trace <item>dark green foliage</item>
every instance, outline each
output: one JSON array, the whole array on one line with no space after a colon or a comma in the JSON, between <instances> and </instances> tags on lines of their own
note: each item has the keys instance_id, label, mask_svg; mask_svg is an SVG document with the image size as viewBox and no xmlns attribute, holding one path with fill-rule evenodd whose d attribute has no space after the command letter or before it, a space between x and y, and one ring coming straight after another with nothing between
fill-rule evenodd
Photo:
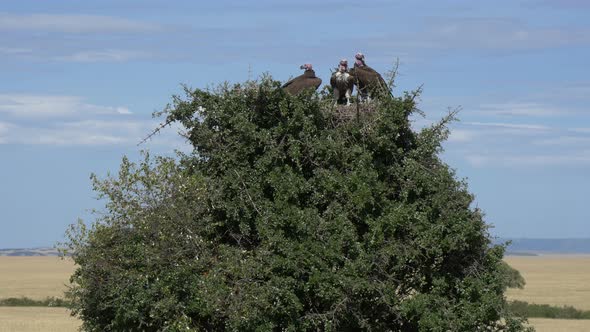
<instances>
[{"instance_id":1,"label":"dark green foliage","mask_svg":"<svg viewBox=\"0 0 590 332\"><path fill-rule=\"evenodd\" d=\"M505 284L510 288L516 288L523 289L526 283L524 278L522 276L519 271L509 266L506 262L502 261L500 264L500 270L505 278Z\"/></svg>"},{"instance_id":2,"label":"dark green foliage","mask_svg":"<svg viewBox=\"0 0 590 332\"><path fill-rule=\"evenodd\" d=\"M19 298L12 298L0 299L0 306L19 307L65 307L70 305L66 300L59 298L51 297L41 300L36 300L25 297Z\"/></svg>"},{"instance_id":3,"label":"dark green foliage","mask_svg":"<svg viewBox=\"0 0 590 332\"><path fill-rule=\"evenodd\" d=\"M521 316L531 318L541 318L564 319L590 319L590 311L578 310L571 306L565 306L561 307L544 304L530 304L524 301L513 301L509 303L509 307L512 312Z\"/></svg>"},{"instance_id":4,"label":"dark green foliage","mask_svg":"<svg viewBox=\"0 0 590 332\"><path fill-rule=\"evenodd\" d=\"M280 83L265 77L259 82L220 87L214 91L188 90L186 98L175 97L173 106L166 110L167 120L182 123L195 153L174 159L148 157L138 165L124 159L118 176L95 181L95 188L107 201L106 210L88 230L82 225L72 228L68 248L79 267L72 278L71 298L75 312L83 319L85 331L524 331L521 320L509 314L503 294L507 286L501 263L503 247L492 245L480 211L470 207L473 199L464 182L457 180L453 171L439 159L440 145L448 133L445 125L452 117L419 132L411 130L409 116L416 111L415 93L360 107L359 114L347 117L330 109L333 100L311 92L293 98L280 89Z\"/></svg>"}]
</instances>

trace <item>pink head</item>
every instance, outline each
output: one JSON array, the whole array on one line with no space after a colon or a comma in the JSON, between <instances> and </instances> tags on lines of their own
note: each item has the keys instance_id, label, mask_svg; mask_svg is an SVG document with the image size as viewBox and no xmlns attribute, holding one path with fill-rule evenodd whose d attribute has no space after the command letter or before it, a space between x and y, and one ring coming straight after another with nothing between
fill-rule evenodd
<instances>
[{"instance_id":1,"label":"pink head","mask_svg":"<svg viewBox=\"0 0 590 332\"><path fill-rule=\"evenodd\" d=\"M348 63L346 59L343 59L339 61L338 71L343 72L345 72L348 68Z\"/></svg>"},{"instance_id":2,"label":"pink head","mask_svg":"<svg viewBox=\"0 0 590 332\"><path fill-rule=\"evenodd\" d=\"M365 64L364 60L365 58L363 54L359 52L355 56L355 64L358 66L364 66Z\"/></svg>"},{"instance_id":3,"label":"pink head","mask_svg":"<svg viewBox=\"0 0 590 332\"><path fill-rule=\"evenodd\" d=\"M303 69L307 71L308 70L312 70L312 64L304 64L300 66L300 69Z\"/></svg>"}]
</instances>

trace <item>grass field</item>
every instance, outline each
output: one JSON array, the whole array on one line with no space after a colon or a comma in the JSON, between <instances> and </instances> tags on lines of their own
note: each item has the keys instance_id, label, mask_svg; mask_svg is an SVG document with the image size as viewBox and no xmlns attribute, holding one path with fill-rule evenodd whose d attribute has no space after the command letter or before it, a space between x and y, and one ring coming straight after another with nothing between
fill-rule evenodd
<instances>
[{"instance_id":1,"label":"grass field","mask_svg":"<svg viewBox=\"0 0 590 332\"><path fill-rule=\"evenodd\" d=\"M64 308L21 307L0 307L0 332L72 332L76 331L80 325L80 321L70 316L68 310Z\"/></svg>"},{"instance_id":2,"label":"grass field","mask_svg":"<svg viewBox=\"0 0 590 332\"><path fill-rule=\"evenodd\" d=\"M513 256L505 258L509 264L521 272L527 283L524 290L509 290L508 298L522 300L532 303L558 305L570 305L579 309L590 310L590 256ZM63 261L56 257L0 257L0 298L19 297L24 296L36 299L42 299L49 296L63 297L63 291L74 266L71 261ZM69 316L69 312L63 308L0 307L0 331L20 332L55 331L65 332L76 331L81 322ZM540 332L590 332L590 320L558 320L533 318L529 321Z\"/></svg>"},{"instance_id":3,"label":"grass field","mask_svg":"<svg viewBox=\"0 0 590 332\"><path fill-rule=\"evenodd\" d=\"M529 319L530 324L536 328L536 332L590 332L590 320L573 320L551 319L547 319L535 318L533 319Z\"/></svg>"},{"instance_id":4,"label":"grass field","mask_svg":"<svg viewBox=\"0 0 590 332\"><path fill-rule=\"evenodd\" d=\"M75 266L71 260L62 260L57 257L18 257L0 256L0 298L19 297L28 297L34 299L43 299L47 297L63 297L63 293Z\"/></svg>"},{"instance_id":5,"label":"grass field","mask_svg":"<svg viewBox=\"0 0 590 332\"><path fill-rule=\"evenodd\" d=\"M559 306L568 305L583 310L590 310L590 255L556 255L552 256L514 256L506 257L505 261L514 268L520 271L526 282L524 290L510 289L507 294L509 299L516 299L526 301L530 303L558 305Z\"/></svg>"}]
</instances>

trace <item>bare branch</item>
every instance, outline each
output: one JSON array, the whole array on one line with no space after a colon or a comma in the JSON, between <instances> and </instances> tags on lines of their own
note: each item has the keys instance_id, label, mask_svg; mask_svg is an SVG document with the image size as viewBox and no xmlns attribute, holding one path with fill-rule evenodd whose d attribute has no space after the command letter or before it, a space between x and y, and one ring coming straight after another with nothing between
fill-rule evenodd
<instances>
[{"instance_id":1,"label":"bare branch","mask_svg":"<svg viewBox=\"0 0 590 332\"><path fill-rule=\"evenodd\" d=\"M386 75L385 75L387 79L386 82L389 89L390 90L394 89L396 87L395 82L395 80L397 76L399 71L399 67L400 63L399 58L396 58L395 62L393 63L393 67L388 72L387 70Z\"/></svg>"},{"instance_id":2,"label":"bare branch","mask_svg":"<svg viewBox=\"0 0 590 332\"><path fill-rule=\"evenodd\" d=\"M138 146L144 143L150 139L153 136L159 132L164 128L170 125L173 121L170 117L167 121L161 124L153 131L147 136L140 141L137 145Z\"/></svg>"}]
</instances>

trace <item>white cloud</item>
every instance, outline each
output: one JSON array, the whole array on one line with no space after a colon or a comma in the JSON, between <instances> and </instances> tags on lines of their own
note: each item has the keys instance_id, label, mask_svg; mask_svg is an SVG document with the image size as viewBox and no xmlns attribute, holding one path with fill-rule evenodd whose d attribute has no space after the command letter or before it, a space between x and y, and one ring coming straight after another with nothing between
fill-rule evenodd
<instances>
[{"instance_id":1,"label":"white cloud","mask_svg":"<svg viewBox=\"0 0 590 332\"><path fill-rule=\"evenodd\" d=\"M480 105L480 111L488 114L499 115L522 116L555 116L562 115L570 112L566 110L549 107L548 106L536 103L526 103L509 102L511 103L485 104Z\"/></svg>"},{"instance_id":2,"label":"white cloud","mask_svg":"<svg viewBox=\"0 0 590 332\"><path fill-rule=\"evenodd\" d=\"M495 122L468 122L462 123L455 140L448 140L457 144L447 146L446 153L465 160L474 167L542 167L565 167L590 166L590 128L569 128L558 125L548 126L537 124L526 124ZM475 126L482 129L473 129L473 133L469 133Z\"/></svg>"},{"instance_id":3,"label":"white cloud","mask_svg":"<svg viewBox=\"0 0 590 332\"><path fill-rule=\"evenodd\" d=\"M115 107L114 109L117 113L122 114L132 114L132 113L128 108L124 107Z\"/></svg>"},{"instance_id":4,"label":"white cloud","mask_svg":"<svg viewBox=\"0 0 590 332\"><path fill-rule=\"evenodd\" d=\"M509 155L497 154L491 155L473 154L465 156L465 159L474 166L479 167L489 166L512 167L528 167L565 166L586 166L590 165L590 151L578 151L565 154L537 154Z\"/></svg>"},{"instance_id":5,"label":"white cloud","mask_svg":"<svg viewBox=\"0 0 590 332\"><path fill-rule=\"evenodd\" d=\"M162 27L156 24L136 21L108 16L86 15L71 15L37 14L19 15L9 14L0 14L0 30L13 30L66 32L69 33L100 33L123 32L152 32L162 30Z\"/></svg>"},{"instance_id":6,"label":"white cloud","mask_svg":"<svg viewBox=\"0 0 590 332\"><path fill-rule=\"evenodd\" d=\"M28 48L18 48L4 47L0 47L0 54L13 55L21 55L30 54L34 51L32 49Z\"/></svg>"},{"instance_id":7,"label":"white cloud","mask_svg":"<svg viewBox=\"0 0 590 332\"><path fill-rule=\"evenodd\" d=\"M122 145L126 146L135 145L139 143L159 126L158 121L150 118L146 119L132 113L128 108L120 106L104 106L85 103L83 97L22 94L0 94L0 144L67 146L89 146ZM175 125L166 128L145 143L147 147L161 146L168 149L173 148L186 150L190 148L178 134L181 125Z\"/></svg>"},{"instance_id":8,"label":"white cloud","mask_svg":"<svg viewBox=\"0 0 590 332\"><path fill-rule=\"evenodd\" d=\"M447 142L456 143L464 142L468 142L474 140L478 134L477 132L469 130L456 129L452 129L454 130L451 130L449 138L448 137Z\"/></svg>"},{"instance_id":9,"label":"white cloud","mask_svg":"<svg viewBox=\"0 0 590 332\"><path fill-rule=\"evenodd\" d=\"M532 124L518 124L510 123L488 122L465 122L465 124L470 125L479 126L492 127L496 127L510 129L530 130L541 131L546 131L552 128L542 125Z\"/></svg>"},{"instance_id":10,"label":"white cloud","mask_svg":"<svg viewBox=\"0 0 590 332\"><path fill-rule=\"evenodd\" d=\"M69 55L61 56L56 57L55 59L60 61L79 62L123 62L125 61L149 57L149 54L145 52L132 51L109 49L110 50L96 51L87 51L77 52L73 54Z\"/></svg>"},{"instance_id":11,"label":"white cloud","mask_svg":"<svg viewBox=\"0 0 590 332\"><path fill-rule=\"evenodd\" d=\"M20 144L45 145L71 146L82 145L107 145L129 143L133 134L127 133L121 134L120 132L114 133L107 130L98 130L95 128L87 128L80 126L68 127L68 123L60 126L55 126L48 128L42 128L20 127L18 133L15 132L11 137L11 143Z\"/></svg>"},{"instance_id":12,"label":"white cloud","mask_svg":"<svg viewBox=\"0 0 590 332\"><path fill-rule=\"evenodd\" d=\"M586 133L590 134L590 128L573 128L569 130L575 132L580 133Z\"/></svg>"},{"instance_id":13,"label":"white cloud","mask_svg":"<svg viewBox=\"0 0 590 332\"><path fill-rule=\"evenodd\" d=\"M590 3L586 0L546 0L544 1L532 1L531 5L542 6L550 6L554 8L560 9L573 10L582 10L586 9L590 7Z\"/></svg>"},{"instance_id":14,"label":"white cloud","mask_svg":"<svg viewBox=\"0 0 590 332\"><path fill-rule=\"evenodd\" d=\"M125 121L111 120L82 120L53 123L42 125L28 125L0 124L0 142L6 144L42 145L61 146L93 146L116 145L136 145L152 131L157 127L157 122L150 120L129 120ZM162 135L157 136L146 144L182 146L182 141L173 128L167 128Z\"/></svg>"},{"instance_id":15,"label":"white cloud","mask_svg":"<svg viewBox=\"0 0 590 332\"><path fill-rule=\"evenodd\" d=\"M433 19L423 31L419 32L411 39L404 38L406 46L421 48L450 49L461 49L518 50L538 49L590 43L589 29L574 28L536 27L529 26L521 20L500 18L455 18Z\"/></svg>"},{"instance_id":16,"label":"white cloud","mask_svg":"<svg viewBox=\"0 0 590 332\"><path fill-rule=\"evenodd\" d=\"M570 136L557 136L559 137L554 137L535 141L534 143L539 145L554 146L567 146L582 145L586 145L590 146L590 137Z\"/></svg>"},{"instance_id":17,"label":"white cloud","mask_svg":"<svg viewBox=\"0 0 590 332\"><path fill-rule=\"evenodd\" d=\"M36 118L65 117L77 115L98 114L131 114L128 108L120 106L114 107L97 105L85 103L83 98L74 96L37 95L29 94L0 94L0 114L4 113L15 117Z\"/></svg>"},{"instance_id":18,"label":"white cloud","mask_svg":"<svg viewBox=\"0 0 590 332\"><path fill-rule=\"evenodd\" d=\"M11 126L9 123L0 122L0 144L3 144L7 143L7 137L9 130Z\"/></svg>"}]
</instances>

